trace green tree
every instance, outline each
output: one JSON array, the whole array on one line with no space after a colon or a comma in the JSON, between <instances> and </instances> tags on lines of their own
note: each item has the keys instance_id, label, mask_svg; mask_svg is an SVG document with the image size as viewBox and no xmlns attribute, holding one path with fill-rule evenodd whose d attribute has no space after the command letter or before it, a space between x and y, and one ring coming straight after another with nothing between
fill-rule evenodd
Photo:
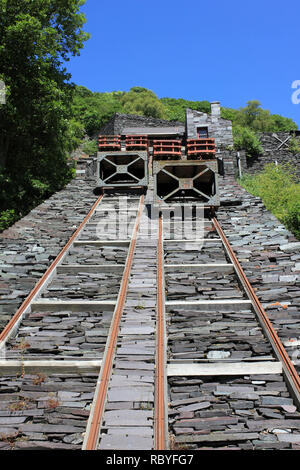
<instances>
[{"instance_id":1,"label":"green tree","mask_svg":"<svg viewBox=\"0 0 300 470\"><path fill-rule=\"evenodd\" d=\"M235 114L233 122L234 125L239 125L250 129L256 132L266 132L287 131L294 130L298 128L297 124L292 121L291 119L285 118L279 115L273 115L267 110L261 109L261 103L257 100L247 101L247 106L241 109Z\"/></svg>"},{"instance_id":2,"label":"green tree","mask_svg":"<svg viewBox=\"0 0 300 470\"><path fill-rule=\"evenodd\" d=\"M170 98L166 97L161 99L161 103L165 106L166 110L166 118L170 120L180 121L185 122L186 110L188 108L206 113L210 113L210 103L207 101L190 101L179 98L180 99Z\"/></svg>"},{"instance_id":3,"label":"green tree","mask_svg":"<svg viewBox=\"0 0 300 470\"><path fill-rule=\"evenodd\" d=\"M166 111L164 106L157 97L154 92L145 88L139 87L132 87L130 91L123 96L120 101L125 113L131 114L142 115L149 117L159 118L164 119L166 118Z\"/></svg>"},{"instance_id":4,"label":"green tree","mask_svg":"<svg viewBox=\"0 0 300 470\"><path fill-rule=\"evenodd\" d=\"M252 130L246 127L239 126L235 126L233 129L234 147L238 150L245 150L248 157L252 157L257 156L263 153L263 149L258 138Z\"/></svg>"},{"instance_id":5,"label":"green tree","mask_svg":"<svg viewBox=\"0 0 300 470\"><path fill-rule=\"evenodd\" d=\"M297 130L298 128L297 124L292 120L292 119L281 116L282 115L273 114L272 116L271 114L272 126L272 131L276 132L277 131L288 132L292 130Z\"/></svg>"},{"instance_id":6,"label":"green tree","mask_svg":"<svg viewBox=\"0 0 300 470\"><path fill-rule=\"evenodd\" d=\"M121 97L126 94L123 92L102 93L96 92L94 93L84 87L80 86L75 89L73 104L73 115L76 120L80 121L86 133L90 136L98 132L101 126L106 122L117 112L123 112L123 108L121 104Z\"/></svg>"},{"instance_id":7,"label":"green tree","mask_svg":"<svg viewBox=\"0 0 300 470\"><path fill-rule=\"evenodd\" d=\"M68 61L71 56L76 56L89 36L83 30L85 19L80 9L86 0L9 0L0 0L0 62L1 78L5 82L8 94L6 104L0 106L0 184L0 210L15 209L17 216L26 212L43 198L62 187L71 178L71 172L67 164L67 154L71 146L69 138L77 132L72 129L71 105L74 87L69 83L70 77L63 65L63 61Z\"/></svg>"}]
</instances>

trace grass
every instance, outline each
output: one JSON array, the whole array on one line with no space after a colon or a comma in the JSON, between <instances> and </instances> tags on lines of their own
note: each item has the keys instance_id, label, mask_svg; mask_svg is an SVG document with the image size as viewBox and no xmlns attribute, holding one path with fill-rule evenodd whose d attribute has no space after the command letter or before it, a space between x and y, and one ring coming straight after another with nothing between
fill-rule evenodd
<instances>
[{"instance_id":1,"label":"grass","mask_svg":"<svg viewBox=\"0 0 300 470\"><path fill-rule=\"evenodd\" d=\"M8 407L10 411L14 412L15 411L22 411L28 409L30 405L30 399L28 398L24 398L18 397L20 398L16 401L10 404L9 405Z\"/></svg>"},{"instance_id":2,"label":"grass","mask_svg":"<svg viewBox=\"0 0 300 470\"><path fill-rule=\"evenodd\" d=\"M54 409L61 405L60 404L59 400L54 398L49 399L46 403L46 408L53 409Z\"/></svg>"},{"instance_id":3,"label":"grass","mask_svg":"<svg viewBox=\"0 0 300 470\"><path fill-rule=\"evenodd\" d=\"M33 377L33 384L36 385L40 385L45 381L46 377L46 375L42 373L38 373L34 379Z\"/></svg>"},{"instance_id":4,"label":"grass","mask_svg":"<svg viewBox=\"0 0 300 470\"><path fill-rule=\"evenodd\" d=\"M245 189L253 195L261 198L267 209L274 214L277 219L286 226L286 228L292 232L299 241L300 239L300 184L293 168L288 164L274 165L276 164L267 164L263 171L253 175L245 175L238 181Z\"/></svg>"}]
</instances>

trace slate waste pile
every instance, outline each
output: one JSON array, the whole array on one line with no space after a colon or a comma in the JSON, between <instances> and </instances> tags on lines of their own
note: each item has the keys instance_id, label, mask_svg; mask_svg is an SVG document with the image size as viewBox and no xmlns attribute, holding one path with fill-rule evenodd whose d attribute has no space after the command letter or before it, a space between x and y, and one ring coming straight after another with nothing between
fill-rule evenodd
<instances>
[{"instance_id":1,"label":"slate waste pile","mask_svg":"<svg viewBox=\"0 0 300 470\"><path fill-rule=\"evenodd\" d=\"M300 428L300 414L296 409L284 382L281 374L251 375L251 376L203 379L195 378L175 378L169 379L170 394L170 428L173 433L173 448L178 450L191 449L220 449L243 450L294 449L299 450Z\"/></svg>"},{"instance_id":2,"label":"slate waste pile","mask_svg":"<svg viewBox=\"0 0 300 470\"><path fill-rule=\"evenodd\" d=\"M48 199L11 227L0 234L0 328L4 328L10 319L13 312L15 312L63 247L97 198L93 193L94 185L93 178L84 180L84 176L73 179L65 188Z\"/></svg>"},{"instance_id":3,"label":"slate waste pile","mask_svg":"<svg viewBox=\"0 0 300 470\"><path fill-rule=\"evenodd\" d=\"M99 374L84 374L80 376L72 374L62 375L57 374L49 375L41 374L27 374L23 377L10 376L0 377L0 392L1 396L0 411L0 450L37 450L41 449L48 450L81 450L86 424L90 411L90 406L93 399L95 386Z\"/></svg>"}]
</instances>

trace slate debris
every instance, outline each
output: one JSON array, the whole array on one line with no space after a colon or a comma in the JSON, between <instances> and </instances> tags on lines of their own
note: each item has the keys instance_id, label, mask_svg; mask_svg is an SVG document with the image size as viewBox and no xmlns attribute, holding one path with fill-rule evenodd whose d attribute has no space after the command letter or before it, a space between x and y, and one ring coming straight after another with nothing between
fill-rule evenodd
<instances>
[{"instance_id":1,"label":"slate debris","mask_svg":"<svg viewBox=\"0 0 300 470\"><path fill-rule=\"evenodd\" d=\"M41 296L44 298L66 300L114 300L117 298L122 277L122 273L116 272L91 273L85 272L83 267L82 271L75 274L65 273L67 274L58 274Z\"/></svg>"},{"instance_id":2,"label":"slate debris","mask_svg":"<svg viewBox=\"0 0 300 470\"><path fill-rule=\"evenodd\" d=\"M11 227L0 234L0 328L3 329L42 275L64 246L96 200L93 190L95 184L93 179L82 179L78 177L73 180L62 190L52 196Z\"/></svg>"},{"instance_id":3,"label":"slate debris","mask_svg":"<svg viewBox=\"0 0 300 470\"><path fill-rule=\"evenodd\" d=\"M126 246L113 246L115 245L96 246L90 245L84 246L78 245L80 246L75 246L70 249L69 254L63 265L73 264L96 265L117 264L125 264L127 255L128 247Z\"/></svg>"},{"instance_id":4,"label":"slate debris","mask_svg":"<svg viewBox=\"0 0 300 470\"><path fill-rule=\"evenodd\" d=\"M93 312L85 311L81 312L63 311L58 312L36 312L28 315L23 321L16 337L9 340L6 347L6 356L8 359L24 357L29 358L52 358L65 356L71 359L83 357L88 358L95 358L95 353L100 360L104 351L112 316L112 312L102 311Z\"/></svg>"},{"instance_id":5,"label":"slate debris","mask_svg":"<svg viewBox=\"0 0 300 470\"><path fill-rule=\"evenodd\" d=\"M11 449L36 450L40 449L57 450L61 449L70 450L80 450L82 445L87 422L97 380L99 374L82 374L81 376L73 374L58 374L46 376L45 374L27 375L23 378L14 376L0 376L0 444L8 442ZM14 384L15 390L7 393L8 384Z\"/></svg>"},{"instance_id":6,"label":"slate debris","mask_svg":"<svg viewBox=\"0 0 300 470\"><path fill-rule=\"evenodd\" d=\"M292 445L299 442L300 436L300 413L295 410L292 414L284 409L284 405L290 404L292 400L284 396L284 391L280 392L278 397L272 397L274 383L285 390L285 385L282 374L272 374L259 384L256 383L255 376L210 378L202 377L202 383L199 383L199 378L188 377L172 378L168 380L170 393L169 414L169 429L172 436L173 447L184 446L184 449L218 449L229 448L254 450L263 449L292 449ZM273 405L272 411L275 417L266 416L266 402ZM194 384L198 379L198 385Z\"/></svg>"},{"instance_id":7,"label":"slate debris","mask_svg":"<svg viewBox=\"0 0 300 470\"><path fill-rule=\"evenodd\" d=\"M168 346L170 359L191 359L195 358L210 359L219 359L230 358L236 360L241 360L248 357L264 357L268 356L273 357L271 347L267 340L263 335L261 328L251 310L244 309L238 312L223 309L218 306L212 311L201 308L201 314L199 310L183 309L173 309L168 314Z\"/></svg>"},{"instance_id":8,"label":"slate debris","mask_svg":"<svg viewBox=\"0 0 300 470\"><path fill-rule=\"evenodd\" d=\"M300 261L299 242L265 207L259 198L255 198L239 186L232 177L220 178L220 192L225 197L238 197L243 200L243 206L219 207L218 218L230 241L249 280L282 342L285 346L290 358L295 361L296 370L300 373L299 348L299 336L300 279Z\"/></svg>"}]
</instances>

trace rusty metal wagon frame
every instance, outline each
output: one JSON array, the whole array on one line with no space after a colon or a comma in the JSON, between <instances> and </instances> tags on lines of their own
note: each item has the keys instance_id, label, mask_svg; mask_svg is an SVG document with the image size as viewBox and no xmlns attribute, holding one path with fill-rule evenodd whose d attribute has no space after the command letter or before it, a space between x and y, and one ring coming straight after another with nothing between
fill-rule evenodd
<instances>
[{"instance_id":1,"label":"rusty metal wagon frame","mask_svg":"<svg viewBox=\"0 0 300 470\"><path fill-rule=\"evenodd\" d=\"M218 165L216 160L212 161L177 160L169 161L153 161L154 192L154 205L161 205L179 202L181 198L185 200L185 203L194 202L201 202L205 207L220 206L220 200L218 182Z\"/></svg>"},{"instance_id":2,"label":"rusty metal wagon frame","mask_svg":"<svg viewBox=\"0 0 300 470\"><path fill-rule=\"evenodd\" d=\"M118 152L98 152L97 157L97 186L101 188L114 188L118 187L122 188L133 187L146 187L148 184L148 151L120 151Z\"/></svg>"}]
</instances>

